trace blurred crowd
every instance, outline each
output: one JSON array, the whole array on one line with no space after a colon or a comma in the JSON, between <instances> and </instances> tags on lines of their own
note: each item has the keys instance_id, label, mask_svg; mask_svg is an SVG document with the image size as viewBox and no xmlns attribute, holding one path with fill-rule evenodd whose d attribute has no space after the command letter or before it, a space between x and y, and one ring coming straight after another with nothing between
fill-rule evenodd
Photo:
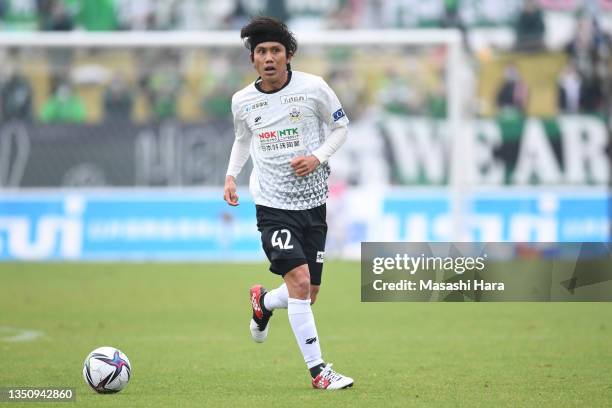
<instances>
[{"instance_id":1,"label":"blurred crowd","mask_svg":"<svg viewBox=\"0 0 612 408\"><path fill-rule=\"evenodd\" d=\"M474 115L541 115L585 113L612 117L612 43L611 39L612 1L608 0L388 0L231 0L220 2L207 0L0 0L0 31L70 30L105 31L128 30L233 30L240 28L252 14L267 14L286 21L293 30L414 28L419 27L455 27L463 32L469 63L474 66L479 97L488 101L474 103ZM74 50L57 50L45 57L50 65L44 81L36 80L24 51L11 49L0 56L6 62L0 66L0 121L15 119L46 122L89 122L103 120L228 119L231 93L254 78L243 51L209 52L198 66L191 53L172 50L137 50L131 57L130 75L103 62L80 64ZM392 113L445 117L446 109L443 52L434 49L424 58L416 51L414 60L404 58L405 66L391 64L382 68L383 74L371 85L359 80L357 59L340 49L318 57L336 62L320 73L328 79L354 117L362 109L364 100ZM471 33L483 27L505 27L514 31L515 40L512 47L503 51L504 58L493 58L466 40ZM545 44L551 23L559 13L572 18L571 30L560 49L553 50ZM432 79L423 81L411 67L422 64L419 59L425 59L425 67ZM543 81L555 98L543 99L533 85ZM103 61L102 51L84 50L90 60ZM197 112L185 113L184 105L195 105ZM543 55L545 68L534 62Z\"/></svg>"},{"instance_id":2,"label":"blurred crowd","mask_svg":"<svg viewBox=\"0 0 612 408\"><path fill-rule=\"evenodd\" d=\"M604 31L601 27L596 16L589 14L578 15L575 33L562 49L563 64L556 78L556 106L558 114L571 114L584 113L604 116L612 114L612 38L609 32ZM524 114L528 113L528 104L532 93L524 78L530 72L522 72L515 64L511 63L503 68L503 78L496 95L496 102L498 110L508 110ZM516 47L520 50L540 50L541 45L535 45L542 40L534 35L526 38L524 42L518 42Z\"/></svg>"},{"instance_id":3,"label":"blurred crowd","mask_svg":"<svg viewBox=\"0 0 612 408\"><path fill-rule=\"evenodd\" d=\"M127 30L228 30L240 28L250 15L261 14L273 16L287 22L294 29L345 29L368 28L379 29L425 27L463 27L512 25L521 33L521 41L536 42L544 30L542 12L575 12L579 10L586 10L591 13L608 13L612 11L612 2L608 0L373 0L228 0L222 1L204 0L0 0L0 30L77 30L100 31Z\"/></svg>"}]
</instances>

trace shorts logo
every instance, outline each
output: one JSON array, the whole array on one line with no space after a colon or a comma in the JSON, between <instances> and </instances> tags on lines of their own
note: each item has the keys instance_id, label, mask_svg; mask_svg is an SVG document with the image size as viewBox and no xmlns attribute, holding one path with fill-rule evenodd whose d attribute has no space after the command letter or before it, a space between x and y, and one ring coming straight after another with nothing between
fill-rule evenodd
<instances>
[{"instance_id":1,"label":"shorts logo","mask_svg":"<svg viewBox=\"0 0 612 408\"><path fill-rule=\"evenodd\" d=\"M291 94L293 95L289 95L281 96L281 98L280 96L281 104L285 104L299 102L305 101L307 98L306 94Z\"/></svg>"},{"instance_id":2,"label":"shorts logo","mask_svg":"<svg viewBox=\"0 0 612 408\"><path fill-rule=\"evenodd\" d=\"M332 114L334 121L338 121L340 119L345 116L345 113L344 113L342 108L340 108Z\"/></svg>"},{"instance_id":3,"label":"shorts logo","mask_svg":"<svg viewBox=\"0 0 612 408\"><path fill-rule=\"evenodd\" d=\"M317 252L316 261L318 263L324 263L324 261L325 251L319 251Z\"/></svg>"},{"instance_id":4,"label":"shorts logo","mask_svg":"<svg viewBox=\"0 0 612 408\"><path fill-rule=\"evenodd\" d=\"M268 106L268 101L264 99L255 102L244 107L244 111L247 113Z\"/></svg>"}]
</instances>

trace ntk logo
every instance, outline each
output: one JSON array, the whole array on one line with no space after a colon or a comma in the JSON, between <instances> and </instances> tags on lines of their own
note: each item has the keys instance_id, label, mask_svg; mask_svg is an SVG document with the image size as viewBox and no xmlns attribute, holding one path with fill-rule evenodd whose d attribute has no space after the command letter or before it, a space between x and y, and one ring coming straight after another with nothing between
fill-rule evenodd
<instances>
[{"instance_id":1,"label":"ntk logo","mask_svg":"<svg viewBox=\"0 0 612 408\"><path fill-rule=\"evenodd\" d=\"M273 138L289 136L298 135L298 128L289 128L285 129L276 131L268 131L260 133L259 136L260 139L269 139Z\"/></svg>"}]
</instances>

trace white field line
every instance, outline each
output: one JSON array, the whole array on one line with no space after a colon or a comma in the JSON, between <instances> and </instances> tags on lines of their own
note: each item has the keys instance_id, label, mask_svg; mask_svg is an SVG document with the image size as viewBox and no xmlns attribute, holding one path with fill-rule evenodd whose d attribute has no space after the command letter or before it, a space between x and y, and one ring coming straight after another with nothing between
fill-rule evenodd
<instances>
[{"instance_id":1,"label":"white field line","mask_svg":"<svg viewBox=\"0 0 612 408\"><path fill-rule=\"evenodd\" d=\"M44 336L44 332L35 330L26 329L22 329L4 326L0 326L0 341L9 342L24 342L33 341L39 338Z\"/></svg>"}]
</instances>

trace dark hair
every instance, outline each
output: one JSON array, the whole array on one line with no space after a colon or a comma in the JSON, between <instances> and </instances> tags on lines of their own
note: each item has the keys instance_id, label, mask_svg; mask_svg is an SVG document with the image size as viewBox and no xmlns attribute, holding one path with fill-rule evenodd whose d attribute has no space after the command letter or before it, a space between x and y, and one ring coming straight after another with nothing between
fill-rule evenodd
<instances>
[{"instance_id":1,"label":"dark hair","mask_svg":"<svg viewBox=\"0 0 612 408\"><path fill-rule=\"evenodd\" d=\"M297 50L297 41L292 33L284 23L271 17L259 16L251 19L249 23L241 29L240 35L244 42L245 47L249 49L252 54L259 43L270 41L278 42L284 45L287 55L294 55Z\"/></svg>"}]
</instances>

